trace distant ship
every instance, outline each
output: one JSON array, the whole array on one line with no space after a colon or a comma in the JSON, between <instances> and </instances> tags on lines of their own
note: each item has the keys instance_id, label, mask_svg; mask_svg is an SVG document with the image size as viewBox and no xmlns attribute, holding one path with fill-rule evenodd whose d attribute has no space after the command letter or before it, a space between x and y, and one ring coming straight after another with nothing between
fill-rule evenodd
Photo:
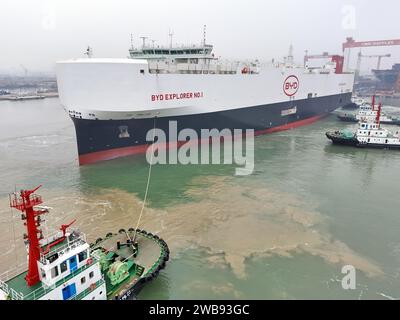
<instances>
[{"instance_id":1,"label":"distant ship","mask_svg":"<svg viewBox=\"0 0 400 320\"><path fill-rule=\"evenodd\" d=\"M355 96L354 95L351 99L351 102L348 104L343 106L342 109L358 109L361 105L365 103L365 100L362 98Z\"/></svg>"},{"instance_id":2,"label":"distant ship","mask_svg":"<svg viewBox=\"0 0 400 320\"><path fill-rule=\"evenodd\" d=\"M351 102L354 74L343 72L343 56L335 56L324 66L313 68L294 64L292 48L283 63L274 62L265 65L258 61L230 62L219 59L213 53L213 48L204 38L200 45L174 46L163 47L143 44L141 48L131 47L129 59L101 59L89 57L58 62L56 68L60 102L75 124L80 165L87 164L133 154L145 152L149 143L146 139L146 133L155 126L169 135L169 121L177 121L178 130L186 128L194 129L200 135L200 129L254 129L257 135L288 129L312 123L334 110Z\"/></svg>"},{"instance_id":3,"label":"distant ship","mask_svg":"<svg viewBox=\"0 0 400 320\"><path fill-rule=\"evenodd\" d=\"M375 115L376 117L376 112L373 108L371 104L367 103L363 103L363 104L359 106L359 110L357 114L351 113L341 113L337 115L338 119L345 122L357 122L362 121L366 118L372 116L370 115ZM399 125L400 125L400 119L389 116L382 113L381 112L380 119L380 123L384 124Z\"/></svg>"},{"instance_id":4,"label":"distant ship","mask_svg":"<svg viewBox=\"0 0 400 320\"><path fill-rule=\"evenodd\" d=\"M387 105L400 107L400 64L393 64L392 69L384 70L373 70L373 73L379 81L376 91L380 98L383 104Z\"/></svg>"}]
</instances>

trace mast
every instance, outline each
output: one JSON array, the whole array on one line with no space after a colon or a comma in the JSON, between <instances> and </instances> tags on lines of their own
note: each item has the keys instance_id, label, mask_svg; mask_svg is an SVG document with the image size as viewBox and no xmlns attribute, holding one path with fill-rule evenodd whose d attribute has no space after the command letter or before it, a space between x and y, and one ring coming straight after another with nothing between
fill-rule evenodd
<instances>
[{"instance_id":1,"label":"mast","mask_svg":"<svg viewBox=\"0 0 400 320\"><path fill-rule=\"evenodd\" d=\"M142 49L144 49L146 44L146 39L148 39L148 37L140 37L142 40Z\"/></svg>"},{"instance_id":2,"label":"mast","mask_svg":"<svg viewBox=\"0 0 400 320\"><path fill-rule=\"evenodd\" d=\"M131 40L131 50L134 50L133 38L133 34L131 32L130 36Z\"/></svg>"},{"instance_id":3,"label":"mast","mask_svg":"<svg viewBox=\"0 0 400 320\"><path fill-rule=\"evenodd\" d=\"M375 93L372 97L372 110L375 111Z\"/></svg>"},{"instance_id":4,"label":"mast","mask_svg":"<svg viewBox=\"0 0 400 320\"><path fill-rule=\"evenodd\" d=\"M173 30L169 29L170 44L170 48L172 48L173 44L173 34L174 36Z\"/></svg>"},{"instance_id":5,"label":"mast","mask_svg":"<svg viewBox=\"0 0 400 320\"><path fill-rule=\"evenodd\" d=\"M35 210L34 207L42 203L42 198L33 193L41 187L41 185L32 190L21 190L19 194L15 193L9 195L10 207L18 210L22 212L21 215L22 220L26 220L24 224L27 228L27 234L24 234L24 239L26 239L29 247L29 254L28 271L25 279L28 286L32 286L39 282L38 261L40 257L40 247L39 240L43 239L43 232L39 228L42 220L40 216L49 211L46 209Z\"/></svg>"},{"instance_id":6,"label":"mast","mask_svg":"<svg viewBox=\"0 0 400 320\"><path fill-rule=\"evenodd\" d=\"M378 123L378 129L380 126L380 121L381 111L382 105L383 104L379 103L378 108L376 119L377 125Z\"/></svg>"},{"instance_id":7,"label":"mast","mask_svg":"<svg viewBox=\"0 0 400 320\"><path fill-rule=\"evenodd\" d=\"M203 46L207 45L206 44L206 25L204 25L203 28Z\"/></svg>"}]
</instances>

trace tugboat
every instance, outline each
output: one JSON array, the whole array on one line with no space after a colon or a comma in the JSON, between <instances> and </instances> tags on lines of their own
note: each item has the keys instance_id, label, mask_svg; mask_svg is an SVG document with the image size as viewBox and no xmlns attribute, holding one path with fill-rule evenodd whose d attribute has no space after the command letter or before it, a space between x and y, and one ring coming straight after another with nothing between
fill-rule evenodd
<instances>
[{"instance_id":1,"label":"tugboat","mask_svg":"<svg viewBox=\"0 0 400 320\"><path fill-rule=\"evenodd\" d=\"M370 117L376 118L376 111L373 109L372 104L366 103L364 103L360 105L358 114L356 115L352 113L348 114L349 113L339 114L337 115L338 119L345 122L357 122L365 120L365 118L372 118ZM386 116L386 115L382 113L380 117L380 123L383 124L400 125L400 119L391 117L392 116Z\"/></svg>"},{"instance_id":2,"label":"tugboat","mask_svg":"<svg viewBox=\"0 0 400 320\"><path fill-rule=\"evenodd\" d=\"M355 96L351 98L351 102L343 106L342 109L349 110L354 110L356 109L360 106L365 103L364 99L363 99L359 97Z\"/></svg>"},{"instance_id":3,"label":"tugboat","mask_svg":"<svg viewBox=\"0 0 400 320\"><path fill-rule=\"evenodd\" d=\"M376 112L376 118L371 121L370 117L366 117L360 120L358 130L353 133L346 131L342 131L326 132L326 136L335 144L339 144L360 147L378 148L395 149L400 149L400 135L398 131L394 134L380 126L381 104L379 104L377 112L375 110L374 101L372 107L374 112Z\"/></svg>"},{"instance_id":4,"label":"tugboat","mask_svg":"<svg viewBox=\"0 0 400 320\"><path fill-rule=\"evenodd\" d=\"M99 238L92 245L87 242L85 234L77 230L67 231L75 221L60 227L60 231L55 234L45 238L40 226L44 219L44 215L50 211L48 207L40 206L43 202L41 196L34 194L41 186L31 190L22 190L18 193L10 193L10 207L21 211L21 217L27 229L24 238L28 253L28 266L21 269L17 268L7 272L0 276L0 300L133 300L145 283L154 279L164 267L169 258L169 250L165 241L154 235L143 230L130 228L126 232L123 228L117 233L108 233L104 239Z\"/></svg>"}]
</instances>

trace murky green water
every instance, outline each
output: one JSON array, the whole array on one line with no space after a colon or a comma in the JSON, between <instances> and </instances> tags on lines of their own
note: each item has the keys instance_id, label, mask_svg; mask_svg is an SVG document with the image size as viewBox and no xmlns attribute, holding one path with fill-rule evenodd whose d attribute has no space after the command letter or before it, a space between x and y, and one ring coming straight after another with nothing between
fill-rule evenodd
<instances>
[{"instance_id":1,"label":"murky green water","mask_svg":"<svg viewBox=\"0 0 400 320\"><path fill-rule=\"evenodd\" d=\"M171 246L172 258L165 271L139 295L141 299L221 299L225 298L282 299L377 299L400 298L400 152L383 150L363 150L331 145L324 135L326 130L354 126L336 121L334 115L309 126L256 138L255 174L244 177L234 177L234 166L201 165L195 166L154 166L153 170L145 226L156 229ZM92 239L111 229L117 229L127 223L135 226L137 209L143 196L147 177L148 165L143 156L135 156L78 168L73 124L61 108L57 99L29 102L0 102L0 198L4 200L9 191L44 183L42 195L55 205L52 216L58 223L75 216ZM10 210L4 206L0 211L1 250L0 259L3 265L14 265L16 257L8 249L13 238L6 235L10 228ZM344 291L341 286L341 266L353 261L357 263L357 289Z\"/></svg>"}]
</instances>

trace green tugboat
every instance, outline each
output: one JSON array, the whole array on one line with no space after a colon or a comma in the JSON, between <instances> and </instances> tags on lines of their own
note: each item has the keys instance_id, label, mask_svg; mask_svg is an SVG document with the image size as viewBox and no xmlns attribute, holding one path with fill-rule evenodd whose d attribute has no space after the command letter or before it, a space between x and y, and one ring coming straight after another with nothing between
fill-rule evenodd
<instances>
[{"instance_id":1,"label":"green tugboat","mask_svg":"<svg viewBox=\"0 0 400 320\"><path fill-rule=\"evenodd\" d=\"M331 140L333 143L338 144L353 146L357 146L358 142L355 133L352 132L347 130L340 131L336 130L338 131L330 132L326 132L326 134L327 138Z\"/></svg>"},{"instance_id":2,"label":"green tugboat","mask_svg":"<svg viewBox=\"0 0 400 320\"><path fill-rule=\"evenodd\" d=\"M40 227L44 215L49 212L49 208L42 206L42 198L34 193L40 186L32 190L23 190L18 193L10 194L10 207L21 211L21 217L27 229L24 239L28 250L28 266L13 269L0 276L0 300L103 300L107 299L120 300L133 300L145 283L154 279L164 267L169 258L169 250L167 244L157 236L136 228L122 229L117 233L108 233L103 239L99 238L92 244L87 243L85 234L77 230L67 231L75 221L67 225L62 225L57 233L45 237Z\"/></svg>"}]
</instances>

